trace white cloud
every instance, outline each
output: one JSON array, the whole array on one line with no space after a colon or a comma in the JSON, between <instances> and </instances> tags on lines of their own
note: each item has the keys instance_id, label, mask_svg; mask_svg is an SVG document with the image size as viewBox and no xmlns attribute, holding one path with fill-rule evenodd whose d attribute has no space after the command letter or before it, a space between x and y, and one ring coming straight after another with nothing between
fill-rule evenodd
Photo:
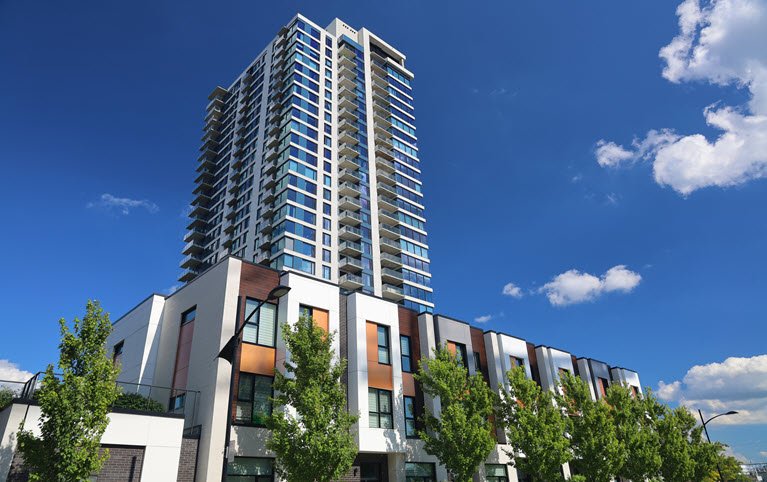
<instances>
[{"instance_id":1,"label":"white cloud","mask_svg":"<svg viewBox=\"0 0 767 482\"><path fill-rule=\"evenodd\" d=\"M695 410L703 410L704 418L732 410L739 411L737 415L718 418L716 423L729 424L767 424L767 354L749 358L733 357L727 358L724 362L693 366L685 375L682 380L669 383L660 382L657 393L660 398L666 401L673 401Z\"/></svg>"},{"instance_id":2,"label":"white cloud","mask_svg":"<svg viewBox=\"0 0 767 482\"><path fill-rule=\"evenodd\" d=\"M611 141L601 140L597 142L596 155L598 164L603 167L617 167L626 161L633 160L635 157L633 152L627 150L622 146L618 145Z\"/></svg>"},{"instance_id":3,"label":"white cloud","mask_svg":"<svg viewBox=\"0 0 767 482\"><path fill-rule=\"evenodd\" d=\"M515 298L523 298L523 293L520 287L517 286L513 283L507 283L501 292L505 295L511 296Z\"/></svg>"},{"instance_id":4,"label":"white cloud","mask_svg":"<svg viewBox=\"0 0 767 482\"><path fill-rule=\"evenodd\" d=\"M478 323L485 323L489 321L493 318L493 315L483 315L485 316L480 316L475 318L474 321Z\"/></svg>"},{"instance_id":5,"label":"white cloud","mask_svg":"<svg viewBox=\"0 0 767 482\"><path fill-rule=\"evenodd\" d=\"M559 306L592 301L604 293L615 291L629 292L638 285L641 280L641 275L627 269L625 265L617 265L599 277L573 269L558 275L538 289L538 293L545 293L552 305Z\"/></svg>"},{"instance_id":6,"label":"white cloud","mask_svg":"<svg viewBox=\"0 0 767 482\"><path fill-rule=\"evenodd\" d=\"M148 200L136 200L128 198L119 198L107 193L103 193L100 197L98 201L88 203L87 208L100 208L111 211L112 210L116 210L121 214L125 215L129 214L132 208L143 208L152 213L159 211L159 207L154 203Z\"/></svg>"},{"instance_id":7,"label":"white cloud","mask_svg":"<svg viewBox=\"0 0 767 482\"><path fill-rule=\"evenodd\" d=\"M0 359L0 381L15 381L24 382L31 378L34 374L20 369L19 368L18 364L13 363L6 359Z\"/></svg>"},{"instance_id":8,"label":"white cloud","mask_svg":"<svg viewBox=\"0 0 767 482\"><path fill-rule=\"evenodd\" d=\"M759 454L764 457L767 457L767 451L760 451Z\"/></svg>"},{"instance_id":9,"label":"white cloud","mask_svg":"<svg viewBox=\"0 0 767 482\"><path fill-rule=\"evenodd\" d=\"M749 91L750 99L747 105L739 107L709 105L703 112L706 123L722 133L712 142L701 134L681 135L671 130L649 131L643 140L634 140L631 151L610 141L600 140L596 152L597 162L604 167L616 167L643 158L652 162L655 182L663 186L669 186L685 196L698 189L713 186L725 187L737 185L756 179L767 177L767 48L767 0L712 0L706 7L701 7L697 0L684 0L677 9L680 33L658 54L666 63L662 76L674 83L701 81L722 86L733 85Z\"/></svg>"}]
</instances>

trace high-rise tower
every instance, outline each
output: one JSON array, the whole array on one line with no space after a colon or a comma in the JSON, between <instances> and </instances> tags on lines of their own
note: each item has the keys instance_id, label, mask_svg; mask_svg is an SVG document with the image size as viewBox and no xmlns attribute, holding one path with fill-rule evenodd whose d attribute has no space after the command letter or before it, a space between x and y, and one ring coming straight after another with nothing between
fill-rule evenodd
<instances>
[{"instance_id":1,"label":"high-rise tower","mask_svg":"<svg viewBox=\"0 0 767 482\"><path fill-rule=\"evenodd\" d=\"M366 29L355 30L336 18L325 30L298 14L228 88L217 87L210 95L192 205L180 281L188 282L228 253L279 269L297 270L337 284L347 291L359 290L396 301L419 311L431 311L433 306L411 82L413 75L404 66L405 56Z\"/></svg>"}]
</instances>

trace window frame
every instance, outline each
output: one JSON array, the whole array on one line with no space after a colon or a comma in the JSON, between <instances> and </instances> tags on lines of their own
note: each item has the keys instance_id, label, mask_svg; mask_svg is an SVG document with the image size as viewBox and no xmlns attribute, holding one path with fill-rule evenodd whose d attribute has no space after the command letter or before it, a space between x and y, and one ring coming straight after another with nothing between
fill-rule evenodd
<instances>
[{"instance_id":1,"label":"window frame","mask_svg":"<svg viewBox=\"0 0 767 482\"><path fill-rule=\"evenodd\" d=\"M265 427L265 424L253 421L255 412L254 408L256 388L256 379L259 378L271 380L269 384L270 390L268 397L273 398L274 394L274 390L273 386L274 382L274 377L253 373L239 372L237 396L235 401L237 406L241 403L250 403L250 421L245 421L237 418L237 410L235 410L234 417L235 417L234 424L260 427ZM242 390L240 390L243 378L251 378L251 389L249 394L246 395L250 398L243 397ZM272 403L268 400L269 409L267 415L271 415L273 408Z\"/></svg>"},{"instance_id":2,"label":"window frame","mask_svg":"<svg viewBox=\"0 0 767 482\"><path fill-rule=\"evenodd\" d=\"M369 428L388 429L386 430L394 429L392 398L392 390L389 390L372 387L368 387L368 393L370 397L371 392L375 391L376 397L376 411L371 411L368 401L368 414ZM382 412L381 409L380 398L382 393L388 396L389 406L389 412ZM381 427L381 415L388 415L389 420L391 423L391 427ZM372 419L372 414L377 415L378 425L374 427L370 422Z\"/></svg>"},{"instance_id":3,"label":"window frame","mask_svg":"<svg viewBox=\"0 0 767 482\"><path fill-rule=\"evenodd\" d=\"M275 462L275 458L263 457L235 457L234 463L239 459L251 459L270 460L272 468L271 474L257 475L253 474L243 475L227 473L226 480L231 481L239 481L262 482L273 482L275 472L274 468ZM229 472L234 465L233 463L227 464L227 472Z\"/></svg>"},{"instance_id":4,"label":"window frame","mask_svg":"<svg viewBox=\"0 0 767 482\"><path fill-rule=\"evenodd\" d=\"M411 338L410 336L400 334L401 363L402 368L402 372L407 373L413 373L412 367L413 367L412 347ZM407 354L403 348L403 339L407 339ZM408 370L405 369L405 358L408 362Z\"/></svg>"},{"instance_id":5,"label":"window frame","mask_svg":"<svg viewBox=\"0 0 767 482\"><path fill-rule=\"evenodd\" d=\"M509 475L508 466L504 464L485 464L485 477L488 482L509 482ZM503 467L504 472L505 476L494 476L496 475L488 476L487 473L487 468L490 467Z\"/></svg>"},{"instance_id":6,"label":"window frame","mask_svg":"<svg viewBox=\"0 0 767 482\"><path fill-rule=\"evenodd\" d=\"M188 323L193 322L194 322L196 318L196 313L197 307L195 304L194 306L188 309L181 314L181 320L180 325L182 326ZM191 312L194 316L190 319L188 319L188 317Z\"/></svg>"},{"instance_id":7,"label":"window frame","mask_svg":"<svg viewBox=\"0 0 767 482\"><path fill-rule=\"evenodd\" d=\"M252 345L262 346L270 348L276 348L277 333L279 324L278 321L278 305L275 303L267 302L263 304L245 325L243 328L243 335L241 335L241 339L242 343L246 343ZM274 309L274 326L272 340L270 345L263 344L258 342L259 339L261 318L260 320L261 309L267 305L271 305ZM255 327L255 342L248 341L244 339L244 332L247 326ZM246 297L244 305L245 305L245 314L247 314L248 306L248 302L254 302L256 306L262 301L255 298ZM252 321L256 318L256 322Z\"/></svg>"},{"instance_id":8,"label":"window frame","mask_svg":"<svg viewBox=\"0 0 767 482\"><path fill-rule=\"evenodd\" d=\"M405 465L406 477L406 482L432 482L436 481L436 464L427 462L412 462L408 461ZM407 464L420 465L429 465L431 469L431 476L407 476Z\"/></svg>"},{"instance_id":9,"label":"window frame","mask_svg":"<svg viewBox=\"0 0 767 482\"><path fill-rule=\"evenodd\" d=\"M417 408L416 397L404 395L403 398L403 409L405 421L405 428L406 438L411 439L418 439L417 428L417 417L418 413ZM412 413L412 417L408 417L407 408L408 399L412 399L412 405L413 409ZM408 434L408 423L409 419L413 421L413 426L414 434Z\"/></svg>"},{"instance_id":10,"label":"window frame","mask_svg":"<svg viewBox=\"0 0 767 482\"><path fill-rule=\"evenodd\" d=\"M378 349L377 352L378 363L384 365L391 366L391 349L390 334L390 330L388 326L384 325L377 324L376 336L377 338L377 345ZM385 345L380 345L380 338L379 334L382 329L384 330L384 337ZM381 359L382 347L386 353L386 362L382 362Z\"/></svg>"}]
</instances>

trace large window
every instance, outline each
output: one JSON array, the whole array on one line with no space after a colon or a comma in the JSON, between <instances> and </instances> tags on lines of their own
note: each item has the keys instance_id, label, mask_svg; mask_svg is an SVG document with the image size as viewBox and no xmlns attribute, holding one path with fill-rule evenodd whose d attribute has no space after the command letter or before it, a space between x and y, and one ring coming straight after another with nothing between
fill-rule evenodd
<instances>
[{"instance_id":1,"label":"large window","mask_svg":"<svg viewBox=\"0 0 767 482\"><path fill-rule=\"evenodd\" d=\"M496 464L485 464L486 480L489 482L509 482L506 465Z\"/></svg>"},{"instance_id":2,"label":"large window","mask_svg":"<svg viewBox=\"0 0 767 482\"><path fill-rule=\"evenodd\" d=\"M402 370L404 372L412 372L412 359L411 352L410 337L402 335L400 337L401 348Z\"/></svg>"},{"instance_id":3,"label":"large window","mask_svg":"<svg viewBox=\"0 0 767 482\"><path fill-rule=\"evenodd\" d=\"M227 481L258 482L274 481L273 470L274 459L245 457L235 457L234 460L227 465Z\"/></svg>"},{"instance_id":4,"label":"large window","mask_svg":"<svg viewBox=\"0 0 767 482\"><path fill-rule=\"evenodd\" d=\"M277 306L270 303L266 303L259 309L259 313L253 314L243 331L243 341L249 343L270 347L275 347ZM246 303L245 316L247 318L259 304L258 300L247 299Z\"/></svg>"},{"instance_id":5,"label":"large window","mask_svg":"<svg viewBox=\"0 0 767 482\"><path fill-rule=\"evenodd\" d=\"M384 390L375 388L369 388L369 420L371 428L384 428L389 429L393 428L392 419L392 392L388 390Z\"/></svg>"},{"instance_id":6,"label":"large window","mask_svg":"<svg viewBox=\"0 0 767 482\"><path fill-rule=\"evenodd\" d=\"M378 362L382 364L389 365L391 364L390 357L389 328L385 326L379 325L377 327L378 358Z\"/></svg>"},{"instance_id":7,"label":"large window","mask_svg":"<svg viewBox=\"0 0 767 482\"><path fill-rule=\"evenodd\" d=\"M532 477L521 471L517 469L517 478L518 482L533 482L533 481Z\"/></svg>"},{"instance_id":8,"label":"large window","mask_svg":"<svg viewBox=\"0 0 767 482\"><path fill-rule=\"evenodd\" d=\"M467 355L466 346L462 344L448 341L447 346L448 344L448 349L454 353L458 359L458 361L462 364L468 369L468 362Z\"/></svg>"},{"instance_id":9,"label":"large window","mask_svg":"<svg viewBox=\"0 0 767 482\"><path fill-rule=\"evenodd\" d=\"M405 466L406 476L406 482L433 482L436 480L435 467L434 463L421 463L407 462Z\"/></svg>"},{"instance_id":10,"label":"large window","mask_svg":"<svg viewBox=\"0 0 767 482\"><path fill-rule=\"evenodd\" d=\"M273 382L273 377L244 373L240 373L239 378L235 421L243 423L254 424L262 426L265 424L265 417L271 414L271 404L268 398L273 396L272 384Z\"/></svg>"},{"instance_id":11,"label":"large window","mask_svg":"<svg viewBox=\"0 0 767 482\"><path fill-rule=\"evenodd\" d=\"M416 429L416 401L414 397L408 396L404 396L404 404L405 422L406 434L407 438L416 438L418 437Z\"/></svg>"}]
</instances>

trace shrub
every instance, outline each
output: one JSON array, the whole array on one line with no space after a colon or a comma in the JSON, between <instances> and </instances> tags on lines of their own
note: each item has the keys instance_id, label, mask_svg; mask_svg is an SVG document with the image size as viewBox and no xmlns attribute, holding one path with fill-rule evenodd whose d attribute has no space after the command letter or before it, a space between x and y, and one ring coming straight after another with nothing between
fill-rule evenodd
<instances>
[{"instance_id":1,"label":"shrub","mask_svg":"<svg viewBox=\"0 0 767 482\"><path fill-rule=\"evenodd\" d=\"M121 393L117 398L112 408L117 408L139 410L153 412L166 412L165 407L159 402L150 398L145 397L138 393Z\"/></svg>"}]
</instances>

